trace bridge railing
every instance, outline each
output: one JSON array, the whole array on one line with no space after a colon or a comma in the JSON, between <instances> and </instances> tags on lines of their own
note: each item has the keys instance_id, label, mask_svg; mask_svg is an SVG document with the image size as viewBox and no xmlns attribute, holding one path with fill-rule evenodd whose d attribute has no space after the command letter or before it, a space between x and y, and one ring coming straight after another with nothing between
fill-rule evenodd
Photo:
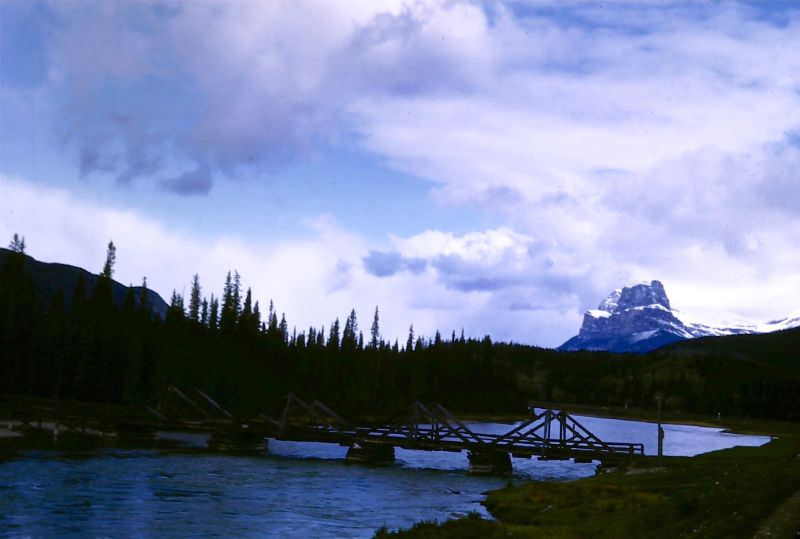
<instances>
[{"instance_id":1,"label":"bridge railing","mask_svg":"<svg viewBox=\"0 0 800 539\"><path fill-rule=\"evenodd\" d=\"M483 452L505 452L524 456L558 454L600 455L605 454L628 455L640 455L644 453L643 443L608 442L601 439L566 412L548 409L535 414L532 418L501 434L494 434L475 432L441 405L437 404L429 407L417 401L411 407L376 425L359 427L348 421L320 401L307 402L289 393L280 420L266 418L273 428L272 435L284 439L327 441L341 443L373 443L430 450L467 450Z\"/></svg>"}]
</instances>

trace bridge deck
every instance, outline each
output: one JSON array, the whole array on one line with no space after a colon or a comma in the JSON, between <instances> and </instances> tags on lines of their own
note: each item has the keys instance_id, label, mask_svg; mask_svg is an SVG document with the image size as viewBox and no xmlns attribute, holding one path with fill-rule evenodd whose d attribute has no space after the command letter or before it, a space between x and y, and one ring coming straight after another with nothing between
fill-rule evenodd
<instances>
[{"instance_id":1,"label":"bridge deck","mask_svg":"<svg viewBox=\"0 0 800 539\"><path fill-rule=\"evenodd\" d=\"M238 436L243 446L254 441L256 433L259 437L291 441L334 443L350 447L356 460L372 461L372 457L385 460L393 459L393 448L430 451L469 452L471 464L487 461L510 469L510 456L528 458L536 456L545 459L574 459L585 462L593 460L607 461L644 454L642 443L608 442L599 438L566 412L549 409L533 413L530 419L501 434L475 432L439 404L429 407L417 401L408 409L379 424L370 426L353 424L319 401L306 402L291 394L286 397L286 403L279 420L263 415L255 421L246 422L235 418L208 395L197 390L199 397L195 401L177 388L171 388L167 396L173 395L197 414L203 415L200 421L212 426L215 434L227 444L235 443ZM168 418L155 411L164 421Z\"/></svg>"},{"instance_id":2,"label":"bridge deck","mask_svg":"<svg viewBox=\"0 0 800 539\"><path fill-rule=\"evenodd\" d=\"M410 414L402 420L395 418L376 426L357 426L348 424L338 416L328 418L329 409L322 410L316 402L308 404L290 394L281 421L270 420L269 436L280 440L326 442L347 445L375 446L382 445L414 450L459 452L465 450L475 453L504 453L519 457L543 456L586 459L594 457L601 460L610 457L625 457L644 454L643 443L607 442L597 437L571 416L563 411L545 410L505 433L497 434L475 432L438 404L430 409L419 403L415 403ZM304 412L300 419L294 414L298 409Z\"/></svg>"}]
</instances>

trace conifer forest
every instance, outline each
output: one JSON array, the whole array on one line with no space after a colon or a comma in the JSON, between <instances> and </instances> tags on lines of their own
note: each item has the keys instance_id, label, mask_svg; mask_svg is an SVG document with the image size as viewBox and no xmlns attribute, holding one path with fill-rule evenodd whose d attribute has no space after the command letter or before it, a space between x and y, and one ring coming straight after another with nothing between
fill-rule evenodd
<instances>
[{"instance_id":1,"label":"conifer forest","mask_svg":"<svg viewBox=\"0 0 800 539\"><path fill-rule=\"evenodd\" d=\"M260 306L250 289L243 290L238 272L229 272L221 295L206 294L198 275L193 278L188 299L174 292L163 317L154 312L147 286L125 288L124 300L115 302L112 293L116 248L110 242L102 269L91 284L80 277L72 290L59 290L45 303L30 271L24 241L16 235L0 270L0 393L28 395L139 406L153 402L166 385L202 388L242 414L274 410L288 392L320 400L346 414L380 414L399 409L414 401L437 402L463 413L518 413L531 402L563 403L654 408L654 395L662 395L668 411L794 419L798 413L792 395L800 394L800 377L791 366L800 334L794 330L761 336L741 336L730 346L730 339L706 339L684 343L644 355L597 352L564 353L537 347L465 337L462 331L437 332L432 337L416 334L412 325L404 342L386 340L381 336L380 315L392 306L377 306L364 323L354 310L325 326L298 328L274 305Z\"/></svg>"}]
</instances>

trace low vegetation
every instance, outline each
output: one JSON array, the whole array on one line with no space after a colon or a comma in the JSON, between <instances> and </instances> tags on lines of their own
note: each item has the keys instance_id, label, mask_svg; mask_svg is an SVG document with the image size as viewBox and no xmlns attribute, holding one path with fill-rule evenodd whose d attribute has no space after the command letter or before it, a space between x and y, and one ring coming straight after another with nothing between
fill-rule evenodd
<instances>
[{"instance_id":1,"label":"low vegetation","mask_svg":"<svg viewBox=\"0 0 800 539\"><path fill-rule=\"evenodd\" d=\"M413 401L438 402L460 414L521 414L530 401L653 410L656 395L662 395L666 413L793 419L798 417L800 329L773 334L690 341L645 355L586 352L567 353L511 343L495 343L489 338L465 338L463 334L437 335L430 339L415 335L412 328L405 343L389 342L380 335L379 314L376 308L366 339L354 311L327 327L293 328L271 303L264 313L249 291L242 290L237 273L228 276L221 298L203 297L198 277L192 284L188 301L174 292L164 318L154 314L146 288L129 288L122 302L112 297L115 250L110 245L106 261L91 287L79 278L73 289L51 294L45 302L40 291L54 289L52 281L46 287L29 272L33 261L17 243L16 250L0 252L0 338L0 393L133 405L153 403L167 384L202 388L239 413L271 412L288 392L322 400L346 415L382 414L401 409Z\"/></svg>"},{"instance_id":2,"label":"low vegetation","mask_svg":"<svg viewBox=\"0 0 800 539\"><path fill-rule=\"evenodd\" d=\"M779 439L762 448L738 448L693 458L641 458L628 469L566 484L530 483L490 492L485 504L498 521L487 521L475 516L442 524L422 523L404 532L380 531L378 537L466 538L523 537L747 537L800 486L800 436L794 423L766 423L763 419L796 420L800 414L800 330L683 342L645 355L624 355L596 352L563 353L535 347L438 333L430 339L415 335L412 328L404 344L382 339L377 308L366 340L353 310L341 325L337 319L327 328L293 329L272 304L263 315L250 290L242 291L237 273L228 276L221 298L203 298L198 277L193 281L188 302L174 292L164 318L154 314L146 288L129 288L121 304L112 296L115 252L111 244L102 271L89 287L80 279L71 290L61 290L45 300L42 285L29 271L32 261L18 241L0 260L0 393L61 401L69 399L131 409L155 402L166 385L203 388L238 414L273 413L287 392L321 400L346 415L379 415L418 400L441 403L459 414L490 416L521 413L532 400L585 411L610 407L635 417L653 414L656 395L661 395L667 417L742 417L733 427L776 434ZM797 510L785 511L778 532L799 528Z\"/></svg>"},{"instance_id":3,"label":"low vegetation","mask_svg":"<svg viewBox=\"0 0 800 539\"><path fill-rule=\"evenodd\" d=\"M490 492L484 503L497 521L485 521L476 516L440 524L421 523L408 530L396 532L382 531L375 536L381 538L437 539L469 537L508 538L609 538L632 537L664 538L685 537L752 538L775 511L800 489L800 433L794 424L746 422L736 425L751 430L757 426L780 434L773 442L761 447L740 447L689 458L643 458L622 469L569 483L531 482ZM800 530L800 507L788 507L779 520L772 519L764 536L791 538Z\"/></svg>"}]
</instances>

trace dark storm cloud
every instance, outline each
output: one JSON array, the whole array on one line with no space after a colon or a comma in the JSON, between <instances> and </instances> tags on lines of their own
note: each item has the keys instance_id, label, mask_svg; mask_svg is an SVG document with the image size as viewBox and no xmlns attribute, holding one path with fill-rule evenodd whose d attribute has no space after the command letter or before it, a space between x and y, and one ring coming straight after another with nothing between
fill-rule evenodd
<instances>
[{"instance_id":1,"label":"dark storm cloud","mask_svg":"<svg viewBox=\"0 0 800 539\"><path fill-rule=\"evenodd\" d=\"M108 174L122 183L157 178L180 163L190 172L161 184L177 194L206 194L214 180L255 172L272 173L291 161L338 139L353 127L349 105L367 95L407 96L468 88L473 70L436 36L423 34L425 15L409 9L392 15L352 6L354 17L346 26L328 28L303 40L296 38L308 29L310 12L316 18L351 8L333 5L273 2L268 9L259 2L206 2L174 4L167 9L158 1L108 3L103 5L66 2L40 5L48 12L46 32L40 31L43 53L35 57L36 76L16 68L19 77L38 81L58 103L57 129L68 150L77 153L81 175ZM14 39L21 47L28 42L20 37ZM201 182L196 171L207 168Z\"/></svg>"},{"instance_id":2,"label":"dark storm cloud","mask_svg":"<svg viewBox=\"0 0 800 539\"><path fill-rule=\"evenodd\" d=\"M403 257L400 253L392 251L387 252L370 250L367 256L363 258L363 262L365 270L372 275L379 277L387 277L406 271L415 274L420 274L426 269L427 263L425 260L418 258L409 258Z\"/></svg>"},{"instance_id":3,"label":"dark storm cloud","mask_svg":"<svg viewBox=\"0 0 800 539\"><path fill-rule=\"evenodd\" d=\"M205 195L210 191L213 183L208 167L200 166L195 169L172 178L161 180L160 185L162 189L183 195Z\"/></svg>"}]
</instances>

